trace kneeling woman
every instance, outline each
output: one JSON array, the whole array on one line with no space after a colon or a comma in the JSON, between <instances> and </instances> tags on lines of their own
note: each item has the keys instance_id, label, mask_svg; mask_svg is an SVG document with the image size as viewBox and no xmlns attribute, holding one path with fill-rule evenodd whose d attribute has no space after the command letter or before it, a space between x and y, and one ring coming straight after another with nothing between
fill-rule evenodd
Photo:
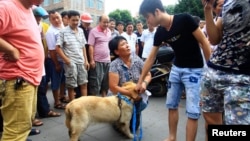
<instances>
[{"instance_id":1,"label":"kneeling woman","mask_svg":"<svg viewBox=\"0 0 250 141\"><path fill-rule=\"evenodd\" d=\"M141 74L144 63L141 58L134 53L131 53L131 49L125 37L120 36L116 36L116 37L112 39L109 43L109 48L111 53L114 57L114 58L110 65L109 74L109 85L110 91L109 89L108 95L122 93L126 95L131 97L129 91L121 87L123 83L130 81L137 83ZM144 96L148 97L147 96L146 94L142 94L144 95L142 100L141 94L137 97L132 97L136 102L135 101L136 117L136 124L135 129L137 130L139 126L140 122L140 119L141 111L145 109L147 105L147 100ZM151 76L150 72L149 72L144 81L143 87L145 87L145 91L148 84L151 80ZM131 119L130 126L131 131L133 131L132 128L133 119Z\"/></svg>"}]
</instances>

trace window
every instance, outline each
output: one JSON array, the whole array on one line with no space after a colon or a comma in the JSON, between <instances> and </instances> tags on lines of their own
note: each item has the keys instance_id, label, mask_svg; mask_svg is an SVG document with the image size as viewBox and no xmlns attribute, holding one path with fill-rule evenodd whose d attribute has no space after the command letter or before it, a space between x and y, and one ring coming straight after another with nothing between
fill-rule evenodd
<instances>
[{"instance_id":1,"label":"window","mask_svg":"<svg viewBox=\"0 0 250 141\"><path fill-rule=\"evenodd\" d=\"M94 8L94 0L86 0L86 7L93 8Z\"/></svg>"},{"instance_id":2,"label":"window","mask_svg":"<svg viewBox=\"0 0 250 141\"><path fill-rule=\"evenodd\" d=\"M44 6L48 6L50 3L49 2L51 1L47 0L44 0L43 4Z\"/></svg>"},{"instance_id":3,"label":"window","mask_svg":"<svg viewBox=\"0 0 250 141\"><path fill-rule=\"evenodd\" d=\"M58 3L62 0L53 0L55 4L56 3Z\"/></svg>"},{"instance_id":4,"label":"window","mask_svg":"<svg viewBox=\"0 0 250 141\"><path fill-rule=\"evenodd\" d=\"M97 9L99 10L103 10L103 1L98 1L97 4Z\"/></svg>"}]
</instances>

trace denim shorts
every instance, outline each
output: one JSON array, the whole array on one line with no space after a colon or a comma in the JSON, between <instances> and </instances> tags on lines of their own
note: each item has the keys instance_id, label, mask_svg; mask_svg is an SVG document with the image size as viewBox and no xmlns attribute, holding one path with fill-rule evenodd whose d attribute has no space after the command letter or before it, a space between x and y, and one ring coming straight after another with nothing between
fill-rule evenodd
<instances>
[{"instance_id":1,"label":"denim shorts","mask_svg":"<svg viewBox=\"0 0 250 141\"><path fill-rule=\"evenodd\" d=\"M169 78L168 91L167 95L166 104L167 108L172 109L177 109L179 104L182 93L185 87L186 95L186 113L188 117L194 119L198 119L200 116L200 108L199 104L200 100L200 84L201 76L203 69L204 68L180 68L174 65L173 65L171 69L170 75Z\"/></svg>"},{"instance_id":2,"label":"denim shorts","mask_svg":"<svg viewBox=\"0 0 250 141\"><path fill-rule=\"evenodd\" d=\"M225 124L245 124L249 125L250 123L250 77L249 75L239 74L234 74L208 68L206 68L202 77L201 83L202 89L201 87L202 97L202 106L203 104L202 111L205 112L222 112L224 111Z\"/></svg>"}]
</instances>

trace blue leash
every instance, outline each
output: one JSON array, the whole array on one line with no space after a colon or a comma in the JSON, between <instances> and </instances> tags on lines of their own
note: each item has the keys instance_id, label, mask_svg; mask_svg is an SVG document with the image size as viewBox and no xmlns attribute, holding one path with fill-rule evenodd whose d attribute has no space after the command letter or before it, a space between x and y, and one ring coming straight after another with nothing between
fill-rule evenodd
<instances>
[{"instance_id":1,"label":"blue leash","mask_svg":"<svg viewBox=\"0 0 250 141\"><path fill-rule=\"evenodd\" d=\"M134 141L138 141L137 140L141 141L142 139L143 131L142 133L142 128L141 124L143 123L140 122L140 130L139 135L137 138L136 129L136 108L134 103L133 108L133 115L132 119L133 117L132 124L132 128L134 137ZM117 94L118 98L121 98L119 99L123 100L128 104L132 104L130 100L126 97L122 95L119 93ZM142 120L142 116L141 114L140 120L141 122Z\"/></svg>"},{"instance_id":2,"label":"blue leash","mask_svg":"<svg viewBox=\"0 0 250 141\"><path fill-rule=\"evenodd\" d=\"M140 132L138 138L135 130L136 126L136 108L134 103L133 108L133 115L132 119L133 117L132 124L132 128L134 137L134 141L138 141L137 140L141 141L142 137L142 129L141 122L140 123L140 130L139 130ZM131 78L129 77L130 75L128 71L128 68L126 66L122 65L122 67L124 71L124 74L127 82L128 81L133 80L133 76L131 74ZM140 118L140 122L141 120L142 122L141 118L142 120L142 115ZM126 97L125 97L126 99L128 98ZM120 95L122 94L117 94ZM126 100L125 101L128 103ZM129 102L131 103L130 100ZM140 105L141 107L141 102Z\"/></svg>"},{"instance_id":3,"label":"blue leash","mask_svg":"<svg viewBox=\"0 0 250 141\"><path fill-rule=\"evenodd\" d=\"M142 125L141 124L143 123L140 122L139 128L140 128L139 132L139 136L137 138L136 129L136 108L134 104L133 109L133 115L132 128L134 137L134 141L138 141L137 140L141 141L142 139L143 133L142 129ZM142 114L140 117L140 121L142 121Z\"/></svg>"}]
</instances>

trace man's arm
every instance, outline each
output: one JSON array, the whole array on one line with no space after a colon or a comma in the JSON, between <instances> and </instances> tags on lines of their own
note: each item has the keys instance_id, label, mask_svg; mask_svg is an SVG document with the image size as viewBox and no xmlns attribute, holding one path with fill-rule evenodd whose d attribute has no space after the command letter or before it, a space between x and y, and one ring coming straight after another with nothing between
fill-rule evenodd
<instances>
[{"instance_id":1,"label":"man's arm","mask_svg":"<svg viewBox=\"0 0 250 141\"><path fill-rule=\"evenodd\" d=\"M93 68L91 69L95 68L94 52L95 38L94 33L94 29L91 29L89 33L88 40L89 47L88 50L90 68Z\"/></svg>"},{"instance_id":2,"label":"man's arm","mask_svg":"<svg viewBox=\"0 0 250 141\"><path fill-rule=\"evenodd\" d=\"M135 46L136 54L139 55L139 44L137 42Z\"/></svg>"},{"instance_id":3,"label":"man's arm","mask_svg":"<svg viewBox=\"0 0 250 141\"><path fill-rule=\"evenodd\" d=\"M53 32L47 32L45 36L46 38L47 44L49 51L50 58L51 58L55 66L57 71L60 71L61 68L57 58L56 46L56 42L57 40Z\"/></svg>"},{"instance_id":4,"label":"man's arm","mask_svg":"<svg viewBox=\"0 0 250 141\"><path fill-rule=\"evenodd\" d=\"M144 45L145 43L141 41L142 46L144 49Z\"/></svg>"},{"instance_id":5,"label":"man's arm","mask_svg":"<svg viewBox=\"0 0 250 141\"><path fill-rule=\"evenodd\" d=\"M0 40L0 52L4 52L4 59L7 61L17 61L19 59L20 55L18 49L14 47L9 43L3 39L1 37Z\"/></svg>"},{"instance_id":6,"label":"man's arm","mask_svg":"<svg viewBox=\"0 0 250 141\"><path fill-rule=\"evenodd\" d=\"M87 70L89 70L89 64L87 56L86 49L85 45L84 44L83 51L83 55L85 62L84 63Z\"/></svg>"},{"instance_id":7,"label":"man's arm","mask_svg":"<svg viewBox=\"0 0 250 141\"><path fill-rule=\"evenodd\" d=\"M94 54L94 47L91 45L89 45L89 60L90 66L91 68L95 68Z\"/></svg>"},{"instance_id":8,"label":"man's arm","mask_svg":"<svg viewBox=\"0 0 250 141\"><path fill-rule=\"evenodd\" d=\"M65 55L60 46L61 45L57 45L56 47L56 51L58 54L63 60L65 64L69 65L70 63L70 59Z\"/></svg>"},{"instance_id":9,"label":"man's arm","mask_svg":"<svg viewBox=\"0 0 250 141\"><path fill-rule=\"evenodd\" d=\"M0 24L0 52L2 52L4 53L3 58L4 60L9 61L17 61L19 59L20 55L19 50L12 45L8 42L2 38L6 33L10 22L11 22L9 13L9 9L6 5L1 3L0 6Z\"/></svg>"},{"instance_id":10,"label":"man's arm","mask_svg":"<svg viewBox=\"0 0 250 141\"><path fill-rule=\"evenodd\" d=\"M57 71L60 71L61 67L57 58L57 54L56 50L50 50L49 53L52 60L55 66Z\"/></svg>"},{"instance_id":11,"label":"man's arm","mask_svg":"<svg viewBox=\"0 0 250 141\"><path fill-rule=\"evenodd\" d=\"M142 84L148 74L155 60L155 58L157 54L159 47L154 46L151 51L150 55L149 56L146 60L143 67L142 72L140 76L139 81L138 81L136 90L139 90L139 93L142 93L146 90L142 88Z\"/></svg>"},{"instance_id":12,"label":"man's arm","mask_svg":"<svg viewBox=\"0 0 250 141\"><path fill-rule=\"evenodd\" d=\"M200 43L200 47L201 47L206 60L207 61L209 60L211 53L211 48L209 43L207 39L199 27L193 32L193 34L198 42Z\"/></svg>"},{"instance_id":13,"label":"man's arm","mask_svg":"<svg viewBox=\"0 0 250 141\"><path fill-rule=\"evenodd\" d=\"M143 80L142 84L143 84L145 85L141 87L144 87L145 91L146 90L149 83L150 83L152 76L151 78L151 73L149 71Z\"/></svg>"}]
</instances>

